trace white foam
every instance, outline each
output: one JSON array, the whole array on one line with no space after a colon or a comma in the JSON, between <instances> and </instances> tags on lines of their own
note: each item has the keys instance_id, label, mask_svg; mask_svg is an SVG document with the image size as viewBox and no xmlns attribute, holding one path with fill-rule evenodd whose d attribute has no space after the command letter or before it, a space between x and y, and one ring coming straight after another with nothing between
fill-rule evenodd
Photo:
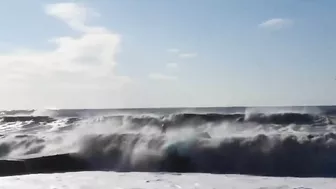
<instances>
[{"instance_id":1,"label":"white foam","mask_svg":"<svg viewBox=\"0 0 336 189\"><path fill-rule=\"evenodd\" d=\"M180 174L142 173L126 173L104 172L78 172L79 173L44 174L4 177L0 178L0 188L13 189L19 189L23 188L30 189L41 189L52 188L65 189L69 188L74 189L80 188L93 189L153 189L161 188L164 189L220 189L224 188L245 189L258 189L256 188L270 189L334 189L336 185L336 179L318 178L296 178L284 177L280 178L237 175L223 175L201 174Z\"/></svg>"}]
</instances>

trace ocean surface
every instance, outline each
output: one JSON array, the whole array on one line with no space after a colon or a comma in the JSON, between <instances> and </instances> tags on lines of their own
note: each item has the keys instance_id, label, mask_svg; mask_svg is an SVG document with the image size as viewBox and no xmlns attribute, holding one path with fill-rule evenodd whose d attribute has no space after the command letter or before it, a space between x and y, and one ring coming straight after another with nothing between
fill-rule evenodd
<instances>
[{"instance_id":1,"label":"ocean surface","mask_svg":"<svg viewBox=\"0 0 336 189\"><path fill-rule=\"evenodd\" d=\"M335 179L336 175L336 106L313 106L308 107L250 107L214 108L170 108L144 109L62 110L0 110L0 175L10 177L0 177L0 183L8 183L5 188L17 188L26 182L36 182L41 179L41 189L46 186L42 181L46 179L59 188L98 188L99 183L104 188L225 188L220 186L226 183L227 188L326 188L336 185ZM143 185L132 186L132 179L139 180ZM92 181L81 182L89 177ZM124 183L116 181L122 178ZM315 185L309 183L314 181ZM55 174L59 180L55 179Z\"/></svg>"}]
</instances>

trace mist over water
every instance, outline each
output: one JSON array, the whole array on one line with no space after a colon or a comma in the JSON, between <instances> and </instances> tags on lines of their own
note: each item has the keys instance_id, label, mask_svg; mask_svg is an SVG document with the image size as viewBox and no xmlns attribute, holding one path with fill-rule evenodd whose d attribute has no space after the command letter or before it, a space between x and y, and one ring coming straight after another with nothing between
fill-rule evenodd
<instances>
[{"instance_id":1,"label":"mist over water","mask_svg":"<svg viewBox=\"0 0 336 189\"><path fill-rule=\"evenodd\" d=\"M17 111L3 111L1 115L0 140L0 158L5 159L24 159L58 154L73 153L87 161L91 170L136 171L201 172L210 173L230 173L279 176L336 176L336 127L334 123L335 107L295 107L273 108L243 108L158 109L99 110L39 110Z\"/></svg>"}]
</instances>

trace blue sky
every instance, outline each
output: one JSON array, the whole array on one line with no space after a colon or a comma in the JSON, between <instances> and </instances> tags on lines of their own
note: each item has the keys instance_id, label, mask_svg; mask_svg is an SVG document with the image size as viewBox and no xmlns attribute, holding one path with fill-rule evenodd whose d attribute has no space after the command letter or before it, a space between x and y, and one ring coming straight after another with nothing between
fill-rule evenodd
<instances>
[{"instance_id":1,"label":"blue sky","mask_svg":"<svg viewBox=\"0 0 336 189\"><path fill-rule=\"evenodd\" d=\"M215 0L211 1L195 0L177 0L163 1L141 0L105 0L49 1L35 0L27 1L12 0L3 3L0 9L0 22L2 26L0 33L0 82L2 86L0 96L1 108L44 108L48 107L67 108L107 108L181 106L251 106L336 104L336 62L336 26L334 9L336 2L331 0L320 1L314 0L256 0L252 2L247 0Z\"/></svg>"}]
</instances>

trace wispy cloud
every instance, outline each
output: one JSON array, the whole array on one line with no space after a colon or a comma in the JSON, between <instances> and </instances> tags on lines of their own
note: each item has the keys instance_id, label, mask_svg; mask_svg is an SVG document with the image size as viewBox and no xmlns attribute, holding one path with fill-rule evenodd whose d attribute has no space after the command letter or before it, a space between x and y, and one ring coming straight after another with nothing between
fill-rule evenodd
<instances>
[{"instance_id":1,"label":"wispy cloud","mask_svg":"<svg viewBox=\"0 0 336 189\"><path fill-rule=\"evenodd\" d=\"M89 8L79 4L68 2L66 3L62 3L50 4L45 7L45 13L49 15L61 20L62 21L68 25L74 30L85 32L102 31L106 31L106 29L102 27L94 27L86 25L86 23L90 18L94 17L98 17L101 15L100 14Z\"/></svg>"},{"instance_id":2,"label":"wispy cloud","mask_svg":"<svg viewBox=\"0 0 336 189\"><path fill-rule=\"evenodd\" d=\"M150 75L149 73L149 77L150 79L161 80L167 80L171 81L179 79L175 76L169 75L168 75L160 73L151 73Z\"/></svg>"},{"instance_id":3,"label":"wispy cloud","mask_svg":"<svg viewBox=\"0 0 336 189\"><path fill-rule=\"evenodd\" d=\"M289 19L279 18L272 18L274 19L270 19L263 22L259 24L259 27L267 29L271 29L276 30L282 29L290 26L294 24L293 20Z\"/></svg>"},{"instance_id":4,"label":"wispy cloud","mask_svg":"<svg viewBox=\"0 0 336 189\"><path fill-rule=\"evenodd\" d=\"M181 50L176 48L173 48L166 50L171 53L179 53L180 51Z\"/></svg>"},{"instance_id":5,"label":"wispy cloud","mask_svg":"<svg viewBox=\"0 0 336 189\"><path fill-rule=\"evenodd\" d=\"M179 57L182 58L193 58L197 57L198 54L196 53L183 53L179 54Z\"/></svg>"},{"instance_id":6,"label":"wispy cloud","mask_svg":"<svg viewBox=\"0 0 336 189\"><path fill-rule=\"evenodd\" d=\"M167 66L165 67L170 68L178 68L178 64L174 62L172 62L165 65Z\"/></svg>"},{"instance_id":7,"label":"wispy cloud","mask_svg":"<svg viewBox=\"0 0 336 189\"><path fill-rule=\"evenodd\" d=\"M197 56L198 54L194 52L184 52L181 50L177 48L170 48L172 49L168 49L167 52L177 54L178 57L183 58L193 58Z\"/></svg>"}]
</instances>

